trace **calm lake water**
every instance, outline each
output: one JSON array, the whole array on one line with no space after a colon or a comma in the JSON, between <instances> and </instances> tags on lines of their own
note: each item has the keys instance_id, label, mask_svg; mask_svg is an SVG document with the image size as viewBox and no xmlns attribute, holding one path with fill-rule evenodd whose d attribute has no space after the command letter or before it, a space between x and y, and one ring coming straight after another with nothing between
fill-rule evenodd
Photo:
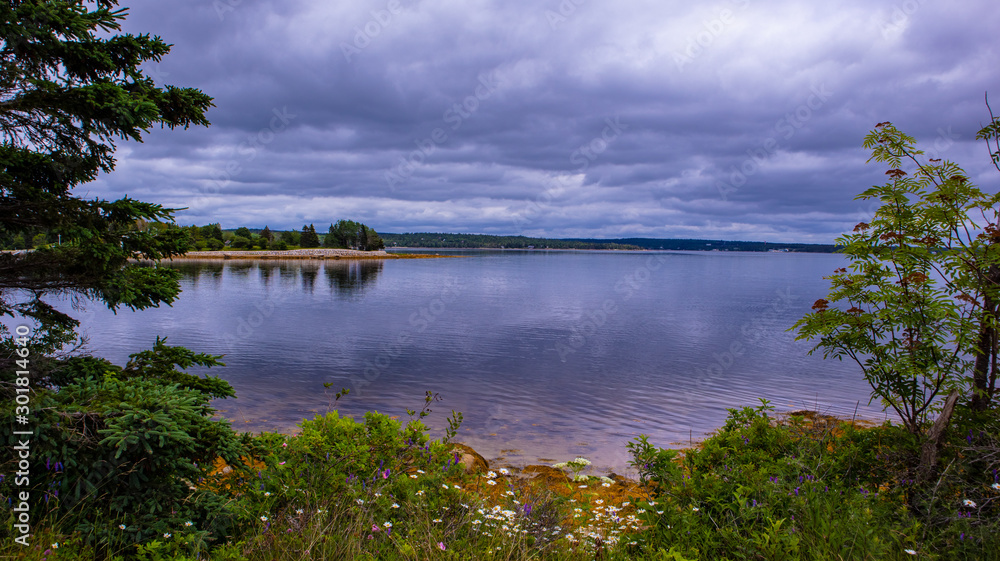
<instances>
[{"instance_id":1,"label":"calm lake water","mask_svg":"<svg viewBox=\"0 0 1000 561\"><path fill-rule=\"evenodd\" d=\"M856 364L807 356L810 345L786 330L828 291L824 277L846 262L840 255L759 253L669 252L476 251L451 253L459 258L374 261L180 261L169 265L183 271L182 295L172 307L114 314L93 304L78 314L91 351L122 365L130 353L149 348L157 336L198 351L224 355L227 366L210 371L233 383L239 398L216 403L243 430L292 430L298 421L329 409L323 383L353 389L337 406L342 413L359 417L371 409L406 418L405 408L420 409L426 390L441 394L426 422L439 432L452 408L465 416L459 438L491 459L501 456L513 464L563 461L582 454L601 468L622 471L629 460L624 443L643 433L660 446L687 444L721 425L728 407L754 405L764 397L781 410L808 408L839 415L885 418L877 406L866 407L869 391Z\"/></svg>"}]
</instances>

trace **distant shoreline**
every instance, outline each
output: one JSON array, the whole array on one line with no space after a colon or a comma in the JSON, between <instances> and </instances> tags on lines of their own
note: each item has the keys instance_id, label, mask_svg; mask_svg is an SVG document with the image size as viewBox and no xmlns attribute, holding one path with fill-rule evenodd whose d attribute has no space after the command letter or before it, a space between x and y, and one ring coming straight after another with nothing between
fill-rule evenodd
<instances>
[{"instance_id":1,"label":"distant shoreline","mask_svg":"<svg viewBox=\"0 0 1000 561\"><path fill-rule=\"evenodd\" d=\"M378 233L388 248L469 249L564 249L631 250L734 251L765 252L773 251L803 253L836 253L839 246L832 244L814 244L790 242L742 241L703 239L620 238L612 239L582 238L543 238L481 234L437 233Z\"/></svg>"},{"instance_id":2,"label":"distant shoreline","mask_svg":"<svg viewBox=\"0 0 1000 561\"><path fill-rule=\"evenodd\" d=\"M412 254L403 255L397 254L390 254L383 250L375 251L366 251L343 249L334 249L314 248L316 249L240 251L229 250L217 251L196 251L174 256L173 259L252 259L263 260L304 259L335 260L346 259L350 260L367 259L403 259L449 257L440 255Z\"/></svg>"}]
</instances>

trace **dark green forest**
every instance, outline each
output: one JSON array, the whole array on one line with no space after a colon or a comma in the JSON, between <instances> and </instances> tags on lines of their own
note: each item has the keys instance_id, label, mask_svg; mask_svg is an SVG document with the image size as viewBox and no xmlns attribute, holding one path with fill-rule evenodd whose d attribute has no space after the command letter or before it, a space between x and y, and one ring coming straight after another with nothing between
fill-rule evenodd
<instances>
[{"instance_id":1,"label":"dark green forest","mask_svg":"<svg viewBox=\"0 0 1000 561\"><path fill-rule=\"evenodd\" d=\"M833 253L838 248L834 245L756 242L748 241L698 240L642 238L606 239L554 239L519 236L501 236L477 234L431 233L406 233L402 234L382 233L382 238L388 247L462 248L553 249L590 249L623 250L655 249L674 250L766 251L779 251Z\"/></svg>"}]
</instances>

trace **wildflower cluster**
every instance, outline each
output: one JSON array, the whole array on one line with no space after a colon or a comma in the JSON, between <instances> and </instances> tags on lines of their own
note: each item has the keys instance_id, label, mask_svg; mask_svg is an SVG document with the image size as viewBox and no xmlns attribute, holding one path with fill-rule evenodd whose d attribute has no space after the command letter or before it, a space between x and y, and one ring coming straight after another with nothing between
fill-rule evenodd
<instances>
[{"instance_id":1,"label":"wildflower cluster","mask_svg":"<svg viewBox=\"0 0 1000 561\"><path fill-rule=\"evenodd\" d=\"M567 468L571 470L573 475L573 480L582 481L586 481L588 477L580 475L581 472L591 465L591 462L585 458L581 457L578 457L573 460L554 464L553 467L559 469L565 469Z\"/></svg>"}]
</instances>

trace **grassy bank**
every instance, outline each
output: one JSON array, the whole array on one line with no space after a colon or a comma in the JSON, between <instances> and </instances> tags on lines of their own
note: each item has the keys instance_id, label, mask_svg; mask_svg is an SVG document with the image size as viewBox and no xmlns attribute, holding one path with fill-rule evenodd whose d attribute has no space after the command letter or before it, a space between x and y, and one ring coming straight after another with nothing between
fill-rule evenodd
<instances>
[{"instance_id":1,"label":"grassy bank","mask_svg":"<svg viewBox=\"0 0 1000 561\"><path fill-rule=\"evenodd\" d=\"M221 502L209 516L155 528L152 540L140 521L94 515L89 533L62 528L59 519L44 517L27 549L5 540L3 555L26 559L78 559L104 556L156 560L395 559L1000 559L997 420L961 414L943 450L939 470L931 480L915 480L917 449L908 434L893 426L858 427L848 422L807 413L778 422L764 405L732 411L724 427L694 450L660 450L640 439L629 444L640 481L589 474L585 461L517 470L488 465L466 448L430 438L416 414L406 424L372 412L361 422L339 417L336 412L302 423L298 436L267 433L256 436L243 465L212 466L191 493L213 492Z\"/></svg>"}]
</instances>

